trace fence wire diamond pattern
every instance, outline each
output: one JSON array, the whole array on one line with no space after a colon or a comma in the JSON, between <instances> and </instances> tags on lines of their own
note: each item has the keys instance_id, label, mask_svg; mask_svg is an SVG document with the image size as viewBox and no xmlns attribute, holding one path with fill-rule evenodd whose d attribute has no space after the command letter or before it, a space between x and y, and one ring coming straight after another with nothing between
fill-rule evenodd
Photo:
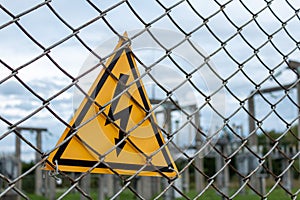
<instances>
[{"instance_id":1,"label":"fence wire diamond pattern","mask_svg":"<svg viewBox=\"0 0 300 200\"><path fill-rule=\"evenodd\" d=\"M247 0L233 1L210 0L198 1L186 0L176 1L154 0L140 2L136 0L110 1L77 0L72 2L52 0L30 0L26 1L0 1L0 100L0 140L1 148L0 167L1 199L68 199L208 199L298 199L300 190L300 133L299 122L300 82L299 73L300 61L299 2L289 0L251 1ZM177 177L148 177L140 176L142 168L150 164L147 160L133 175L120 175L112 166L106 165L111 175L91 173L93 167L81 173L62 172L57 168L51 172L42 170L48 156L67 141L56 143L66 127L73 128L69 123L71 117L84 97L89 98L93 103L98 104L87 92L89 87L101 69L114 78L107 68L107 61L117 50L112 49L122 39L126 45L130 46L141 75L133 83L142 80L153 108L146 111L157 118L156 124L163 136L178 169ZM118 99L113 97L94 117L103 114L107 106ZM98 164L105 164L106 154L100 156ZM125 134L129 137L134 133L128 129ZM76 137L76 132L67 140ZM110 151L119 147L113 145ZM80 130L83 124L75 129ZM126 89L120 95L126 94ZM115 123L116 128L122 129Z\"/></svg>"}]
</instances>

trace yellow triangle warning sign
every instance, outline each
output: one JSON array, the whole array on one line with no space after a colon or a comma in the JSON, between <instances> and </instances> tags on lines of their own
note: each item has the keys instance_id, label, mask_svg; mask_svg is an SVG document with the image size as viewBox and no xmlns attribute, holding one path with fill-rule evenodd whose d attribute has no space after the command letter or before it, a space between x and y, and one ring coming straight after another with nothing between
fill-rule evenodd
<instances>
[{"instance_id":1,"label":"yellow triangle warning sign","mask_svg":"<svg viewBox=\"0 0 300 200\"><path fill-rule=\"evenodd\" d=\"M155 119L155 115L151 111L151 106L140 76L134 57L130 47L122 47L124 41L120 40L116 48L116 53L109 58L106 64L107 68L102 70L92 85L88 93L89 97L84 99L75 113L69 124L71 128L67 127L57 144L58 148L50 154L47 160L45 170L53 170L53 166L57 164L58 169L62 171L77 172L85 172L92 167L97 166L91 171L94 173L101 173L112 174L116 172L125 175L132 175L139 171L138 175L143 176L163 176L174 177L177 173L177 169Z\"/></svg>"}]
</instances>

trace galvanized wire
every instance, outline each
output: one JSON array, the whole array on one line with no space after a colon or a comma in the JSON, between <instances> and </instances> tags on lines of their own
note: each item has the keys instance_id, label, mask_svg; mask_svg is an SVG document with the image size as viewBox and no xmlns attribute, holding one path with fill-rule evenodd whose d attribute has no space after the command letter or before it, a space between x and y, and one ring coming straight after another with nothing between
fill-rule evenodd
<instances>
[{"instance_id":1,"label":"galvanized wire","mask_svg":"<svg viewBox=\"0 0 300 200\"><path fill-rule=\"evenodd\" d=\"M40 52L28 60L20 60L20 65L15 65L5 58L0 58L0 67L11 73L1 77L0 88L10 81L16 81L40 103L31 111L16 121L1 113L0 120L6 127L0 135L0 142L14 135L22 140L24 145L40 155L40 159L29 169L16 177L11 178L1 170L0 178L6 185L1 191L0 197L4 197L13 190L22 198L31 199L17 184L32 172L40 168L46 162L54 168L58 167L47 161L49 154L75 137L99 157L99 161L92 167L75 178L70 174L58 170L54 176L61 176L70 184L57 199L62 199L75 190L88 199L93 198L80 183L100 164L105 165L122 185L107 198L116 199L129 190L137 199L149 199L134 184L145 167L150 165L159 171L151 160L159 151L167 146L172 153L182 158L175 161L179 166L178 176L171 178L160 172L161 178L161 188L150 197L158 200L161 196L166 199L174 198L175 190L183 199L197 199L203 197L211 189L224 199L232 199L248 190L262 199L268 199L272 192L278 189L282 190L292 199L297 199L300 191L299 185L300 171L299 161L300 153L300 141L299 134L296 130L299 119L299 105L298 88L300 84L298 66L292 66L293 60L300 60L299 56L300 44L299 35L295 35L287 25L295 23L300 26L299 5L295 6L293 1L281 1L277 0L265 1L263 6L254 11L247 1L228 1L194 2L190 0L183 0L169 3L159 0L148 2L153 8L161 9L161 13L149 20L140 9L143 3L129 0L115 1L106 6L90 0L83 1L85 5L97 15L78 25L72 24L57 7L56 1L46 0L34 4L30 7L16 13L14 9L4 2L0 4L0 13L10 19L1 21L0 33L12 27L16 28L23 38L31 42ZM149 64L133 50L133 56L142 71L140 77L126 85L107 68L106 61L119 50L127 47L146 34L155 43L155 47L164 53ZM163 134L166 142L158 150L149 155L142 152L130 139L131 133L151 116L161 112L162 107L165 113L169 105L185 119L175 128L166 127L174 122L159 123L155 125ZM21 133L20 127L44 111L56 119L56 123L72 130L72 134L62 142L46 150L40 148ZM79 129L100 115L105 116L116 128L126 133L125 137L104 154L100 154L77 134ZM76 127L72 127L60 111L53 109L54 102L75 87L82 95L98 107L99 111L91 118ZM45 99L21 74L42 59L47 59L64 78L68 84ZM79 82L101 67L110 77L124 86L125 90L104 105L100 104L82 88ZM22 23L23 19L44 8L51 14L51 18L60 23L69 32L61 38L47 45L30 31L29 27ZM137 149L146 160L142 167L130 176L121 175L105 161L105 157L126 140ZM136 106L145 111L146 117L129 130L124 130L103 111L122 95L129 95ZM61 63L51 52L73 40L80 44L73 47L83 49L97 59L97 63L75 76L71 72L70 67ZM114 37L124 41L120 48L105 54L97 51L88 38L83 37L80 33L101 22L109 32L104 40ZM166 95L158 99L152 109L147 110L128 93L129 87L148 77L158 90ZM185 79L179 81L170 89L153 73L166 59ZM188 84L202 101L191 110L177 102L176 93ZM186 44L197 54L199 62L191 71L176 59L176 50ZM126 11L139 23L138 30L128 37L123 36L123 32L137 26L126 25L122 26L110 17L122 9ZM156 27L162 28L160 22L165 20L164 25L181 36L180 40L176 40L171 46L167 46L156 34ZM208 70L214 77L216 87L209 91L199 87L194 77L204 69ZM207 129L197 121L198 115L205 118L205 109L210 109L214 117L222 121L219 127ZM189 187L196 192L193 197L177 183L185 173L191 172L196 179L192 181L195 186ZM190 127L196 135L189 147L184 147L175 140L185 130ZM213 46L206 54L197 47L203 38L197 36L203 31L207 31ZM192 28L187 28L185 22L179 21L177 15L184 6L196 20L191 21ZM265 127L269 119L275 115L278 122L285 126L276 139L270 132L270 129L275 130L277 126ZM218 23L228 23L234 31L225 37L212 22L221 16L224 20ZM224 102L217 102L226 106L226 113L215 104L219 94L228 96L233 102L237 102L238 107L231 107ZM240 5L240 14L251 16L240 24L234 20L238 17L226 9L233 5ZM287 101L290 103L290 107L297 112L290 120L277 109ZM281 24L270 32L259 18L268 12L270 18L274 16L272 23ZM236 161L239 156L245 156L249 163L255 165L244 174ZM229 60L234 69L229 74L224 75L218 54L223 54L225 60ZM242 123L247 134L243 135L236 129L235 122L242 112L249 120ZM242 75L244 82L251 85L246 94L237 91L233 84L237 84ZM283 51L284 45L275 40L282 32L293 46L287 51ZM249 69L255 59L261 71L256 72L267 74L259 81L255 78L255 68L250 73ZM204 170L203 161L207 158L213 158L216 162L214 171ZM270 65L268 59L262 55L266 48L271 48L277 61ZM260 44L255 41L255 37L250 38L245 32L252 25L258 29L252 34L259 34ZM289 76L295 76L294 80L281 79L275 73L287 71ZM203 13L198 4L210 7L218 7L212 13ZM237 51L245 51L249 49L253 52L242 59L236 57ZM280 161L283 169L279 172L274 171L272 164L276 159ZM257 138L264 135L265 142L264 151L259 148ZM268 176L269 185L258 187L258 182L265 179L261 176ZM274 9L273 5L278 2L288 8L288 11ZM284 94L274 101L271 94L279 91ZM232 45L241 45L242 49L231 51ZM233 187L229 186L237 182L233 177L241 180L241 184ZM257 116L255 111L262 109L264 113ZM292 181L296 183L292 188L286 185ZM284 19L279 15L283 12L289 16ZM288 136L292 138L289 144L284 143ZM262 102L267 105L268 109L259 106ZM288 177L288 182L283 182L292 171L293 175ZM226 135L235 138L232 140L226 139ZM193 153L188 153L188 149L193 149ZM233 42L240 38L239 44ZM38 125L47 127L47 123ZM30 24L34 27L40 24ZM69 9L66 4L64 10ZM250 104L258 102L255 106ZM78 18L73 14L72 18ZM216 60L216 65L212 64Z\"/></svg>"}]
</instances>

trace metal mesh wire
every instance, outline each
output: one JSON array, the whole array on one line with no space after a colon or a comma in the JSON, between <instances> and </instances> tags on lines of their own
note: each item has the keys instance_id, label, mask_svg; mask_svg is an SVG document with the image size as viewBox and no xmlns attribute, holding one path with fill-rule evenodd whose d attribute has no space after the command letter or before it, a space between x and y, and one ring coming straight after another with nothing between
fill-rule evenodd
<instances>
[{"instance_id":1,"label":"metal mesh wire","mask_svg":"<svg viewBox=\"0 0 300 200\"><path fill-rule=\"evenodd\" d=\"M99 175L91 174L92 168L84 173L69 173L57 171L53 178L44 173L40 183L63 180L63 186L57 186L55 191L35 191L37 194L60 199L73 195L75 190L86 199L103 198L169 199L180 198L186 199L211 198L233 199L242 197L267 199L281 194L288 199L296 199L300 191L300 168L299 164L300 142L298 122L299 118L299 50L300 3L293 1L273 0L269 1L165 1L155 0L146 2L134 1L42 1L1 1L0 7L1 75L0 80L1 102L0 110L1 132L0 137L1 151L7 152L21 151L17 147L32 153L21 156L23 161L30 161L29 155L37 155L31 166L21 171L20 157L17 153L17 162L12 158L1 159L1 198L5 198L11 194L27 199L33 198L23 185L34 171L40 171L49 154L64 143L54 145L66 127L72 128L68 123L74 109L72 99L74 90L97 104L85 91L81 82L101 68L107 69L106 60L115 53L112 49L105 51L96 49L107 41L114 46L120 38L127 44L132 44L133 54L141 72L141 77L133 82L147 80L146 89L153 106L149 113L156 113L158 124L178 168L178 176L174 178L165 177L139 177L140 171L150 163L146 163L132 176L121 175L105 162L105 155L99 155L101 159L94 167L101 163L107 166L113 175ZM42 136L43 146L35 142L35 137L25 131L30 131ZM7 159L14 161L11 166L17 166L17 172L10 173L6 170L14 167L6 167ZM188 101L180 102L183 97L195 99L192 103ZM100 110L94 117L104 113L105 107L100 106ZM179 78L169 84L168 80L177 75ZM147 48L147 41L151 43L152 51ZM122 35L126 31L130 32L128 38ZM92 58L92 64L86 62L87 57ZM115 80L120 80L110 73ZM71 136L77 135L75 130ZM84 70L78 70L84 65ZM127 131L128 138L131 131ZM97 188L96 192L90 189ZM114 146L110 151L118 147Z\"/></svg>"}]
</instances>

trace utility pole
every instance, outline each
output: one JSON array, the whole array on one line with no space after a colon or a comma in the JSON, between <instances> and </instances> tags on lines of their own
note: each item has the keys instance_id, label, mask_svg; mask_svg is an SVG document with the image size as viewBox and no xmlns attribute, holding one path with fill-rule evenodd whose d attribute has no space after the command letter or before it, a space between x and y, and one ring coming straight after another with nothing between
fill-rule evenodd
<instances>
[{"instance_id":1,"label":"utility pole","mask_svg":"<svg viewBox=\"0 0 300 200\"><path fill-rule=\"evenodd\" d=\"M89 174L91 173L87 174L82 178L81 178L80 182L80 186L83 190L85 192L89 195L90 195L91 179L91 174ZM84 195L80 195L80 200L84 200L87 198Z\"/></svg>"},{"instance_id":2,"label":"utility pole","mask_svg":"<svg viewBox=\"0 0 300 200\"><path fill-rule=\"evenodd\" d=\"M248 120L249 130L249 134L253 134L248 137L248 144L251 150L256 154L258 154L258 148L257 135L255 131L255 109L254 96L258 93L254 93L253 96L250 97L248 101L248 109L249 113ZM259 190L258 179L257 181L258 175L258 173L254 173L256 174L253 174L253 178L251 178L250 182L253 188L254 188L257 190ZM250 163L252 162L257 163L253 161L256 160L258 160L250 151L247 158ZM249 168L249 171L251 171L255 169L254 166L253 168ZM250 165L253 166L255 165Z\"/></svg>"},{"instance_id":3,"label":"utility pole","mask_svg":"<svg viewBox=\"0 0 300 200\"><path fill-rule=\"evenodd\" d=\"M35 132L36 134L36 148L40 150L42 149L42 137L41 133L44 132L48 131L47 130L46 128L26 127L17 127L16 130L17 131L21 134L21 132L25 130L26 131ZM16 150L17 168L18 176L20 176L22 172L21 150L21 142L20 138L16 135ZM42 185L43 187L42 180L42 171L38 168L36 168L35 171L35 194L41 196L42 194ZM36 151L35 154L35 163L38 163L40 160L40 153ZM20 180L17 185L18 188L21 189L21 180Z\"/></svg>"},{"instance_id":4,"label":"utility pole","mask_svg":"<svg viewBox=\"0 0 300 200\"><path fill-rule=\"evenodd\" d=\"M166 113L165 114L166 123L167 127L166 126L167 134L171 134L172 132L172 117L171 112L172 114L172 108L171 110L172 105L166 105L165 110ZM170 200L174 198L174 191L172 187L171 187L165 192L164 199L166 200ZM168 183L169 184L167 180L163 180L164 182L165 187L168 187Z\"/></svg>"},{"instance_id":5,"label":"utility pole","mask_svg":"<svg viewBox=\"0 0 300 200\"><path fill-rule=\"evenodd\" d=\"M166 130L167 134L168 137L172 132L172 111L174 111L178 110L171 101L167 101L163 103L163 111L154 112L156 113L154 114L164 113L164 117L165 123L163 128ZM165 193L163 198L165 199L163 200L169 200L174 199L174 190L171 186ZM150 103L153 104L158 104L164 100L156 99L150 99ZM167 180L163 178L162 183L163 187L165 188L169 186L169 184Z\"/></svg>"},{"instance_id":6,"label":"utility pole","mask_svg":"<svg viewBox=\"0 0 300 200\"><path fill-rule=\"evenodd\" d=\"M253 134L248 138L249 146L255 153L257 153L257 134L252 132L255 130L255 114L254 97L255 94L249 98L248 103L248 110L250 115L249 116L249 134Z\"/></svg>"},{"instance_id":7,"label":"utility pole","mask_svg":"<svg viewBox=\"0 0 300 200\"><path fill-rule=\"evenodd\" d=\"M22 170L21 153L21 141L17 134L15 137L16 137L15 144L15 155L17 163L17 177L18 177L22 174ZM21 190L22 188L22 179L21 179L16 183L16 187ZM18 194L17 200L20 200L21 199L19 195Z\"/></svg>"},{"instance_id":8,"label":"utility pole","mask_svg":"<svg viewBox=\"0 0 300 200\"><path fill-rule=\"evenodd\" d=\"M197 111L194 115L194 123L196 127L195 130L195 145L197 153L201 148L203 142L201 136L199 129L200 131L200 114L196 105L192 105L194 106L191 106L191 110L196 111ZM195 182L196 192L199 193L200 193L203 188L204 183L204 179L202 175L196 170L195 171ZM197 156L195 158L195 165L199 170L203 172L204 167L203 166L203 153L201 152L199 152Z\"/></svg>"},{"instance_id":9,"label":"utility pole","mask_svg":"<svg viewBox=\"0 0 300 200\"><path fill-rule=\"evenodd\" d=\"M288 65L288 67L297 72L297 80L299 80L300 78L300 71L299 66L300 68L300 62L294 61L293 60L289 60ZM297 84L297 103L299 107L300 105L300 80ZM300 138L300 118L298 118L298 127L297 125L298 138ZM298 153L300 150L300 142L297 143L298 149ZM300 109L298 109L298 116L300 113ZM300 165L300 157L299 159L299 167Z\"/></svg>"},{"instance_id":10,"label":"utility pole","mask_svg":"<svg viewBox=\"0 0 300 200\"><path fill-rule=\"evenodd\" d=\"M250 114L249 117L249 133L253 134L248 138L250 148L256 153L258 153L257 138L257 137L256 133L251 133L255 130L255 111L254 98L258 93L256 92L249 98L248 103L248 110ZM286 85L269 88L264 89L260 89L259 92L260 94L273 92L283 90L291 89L293 86L293 84L286 84ZM300 66L300 62L290 60L288 63L288 67L293 70L297 72L297 80L299 80L300 78L300 72L299 68ZM298 107L300 104L300 80L297 84L297 99ZM256 179L252 179L251 182L252 186L257 189L258 184L256 183ZM300 138L300 119L298 119L298 125L297 129L298 133L298 138ZM300 144L298 141L298 152L300 149ZM298 114L300 114L300 109L298 109ZM299 160L299 167L300 165L300 158Z\"/></svg>"}]
</instances>

